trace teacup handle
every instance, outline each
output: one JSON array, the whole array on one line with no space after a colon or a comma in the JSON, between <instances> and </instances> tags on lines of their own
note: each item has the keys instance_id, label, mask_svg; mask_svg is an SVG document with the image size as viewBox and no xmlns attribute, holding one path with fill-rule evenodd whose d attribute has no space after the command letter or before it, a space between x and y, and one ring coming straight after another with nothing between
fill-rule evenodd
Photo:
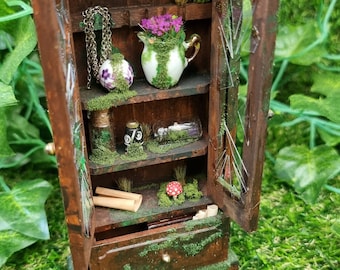
<instances>
[{"instance_id":1,"label":"teacup handle","mask_svg":"<svg viewBox=\"0 0 340 270\"><path fill-rule=\"evenodd\" d=\"M190 62L195 58L198 53L200 49L200 45L201 39L199 35L195 34L193 34L187 42L186 40L187 46L186 50L194 46L194 52L192 56L188 58L187 59L188 64Z\"/></svg>"}]
</instances>

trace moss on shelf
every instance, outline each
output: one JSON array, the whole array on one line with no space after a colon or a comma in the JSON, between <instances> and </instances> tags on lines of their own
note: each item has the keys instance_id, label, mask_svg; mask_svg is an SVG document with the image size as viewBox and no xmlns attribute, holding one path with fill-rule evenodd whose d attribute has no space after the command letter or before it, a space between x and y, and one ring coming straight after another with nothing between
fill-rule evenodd
<instances>
[{"instance_id":1,"label":"moss on shelf","mask_svg":"<svg viewBox=\"0 0 340 270\"><path fill-rule=\"evenodd\" d=\"M161 184L158 192L157 193L158 201L158 205L162 207L169 207L175 205L179 205L183 204L186 200L192 201L196 201L200 199L203 195L203 194L199 189L198 185L198 181L197 179L193 179L193 181L183 186L183 192L180 194L175 198L172 198L166 194L166 189L168 182L163 183Z\"/></svg>"},{"instance_id":2,"label":"moss on shelf","mask_svg":"<svg viewBox=\"0 0 340 270\"><path fill-rule=\"evenodd\" d=\"M197 139L186 139L188 140L170 142L165 144L160 143L154 140L148 142L146 145L147 150L153 153L160 154L166 153L167 152L173 149L175 149L182 146L187 145L195 141L197 141Z\"/></svg>"},{"instance_id":3,"label":"moss on shelf","mask_svg":"<svg viewBox=\"0 0 340 270\"><path fill-rule=\"evenodd\" d=\"M93 149L91 154L89 158L90 160L91 161L97 164L104 165L113 164L115 160L119 157L119 154L118 153L107 148L102 146L98 146L97 148Z\"/></svg>"},{"instance_id":4,"label":"moss on shelf","mask_svg":"<svg viewBox=\"0 0 340 270\"><path fill-rule=\"evenodd\" d=\"M136 161L140 160L144 160L147 158L147 154L144 151L143 147L140 143L134 142L129 145L126 150L126 151L127 152L119 157L123 160Z\"/></svg>"},{"instance_id":5,"label":"moss on shelf","mask_svg":"<svg viewBox=\"0 0 340 270\"><path fill-rule=\"evenodd\" d=\"M137 92L133 90L127 90L121 91L119 90L115 90L104 95L90 99L87 103L87 107L89 111L103 110L108 109L115 106L119 103L127 100L137 95Z\"/></svg>"}]
</instances>

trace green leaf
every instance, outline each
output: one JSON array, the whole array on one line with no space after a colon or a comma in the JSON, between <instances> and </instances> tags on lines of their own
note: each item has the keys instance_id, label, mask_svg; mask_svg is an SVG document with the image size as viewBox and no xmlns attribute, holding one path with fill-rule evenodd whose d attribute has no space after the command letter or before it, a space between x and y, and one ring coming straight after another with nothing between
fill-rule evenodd
<instances>
[{"instance_id":1,"label":"green leaf","mask_svg":"<svg viewBox=\"0 0 340 270\"><path fill-rule=\"evenodd\" d=\"M326 146L320 146L316 147L311 150L302 145L300 146L289 146L280 150L275 165L275 171L279 179L291 185L303 200L307 203L315 203L323 186L327 183L327 181L335 177L340 171L340 158L337 152L333 148Z\"/></svg>"},{"instance_id":2,"label":"green leaf","mask_svg":"<svg viewBox=\"0 0 340 270\"><path fill-rule=\"evenodd\" d=\"M44 209L44 204L52 189L52 187L47 181L39 179L21 182L15 186L11 191L6 187L4 192L0 192L0 267L2 266L13 253L26 247L34 243L39 239L48 239L49 235L45 212ZM1 176L0 182L3 182L2 187L5 185Z\"/></svg>"},{"instance_id":3,"label":"green leaf","mask_svg":"<svg viewBox=\"0 0 340 270\"><path fill-rule=\"evenodd\" d=\"M10 156L14 154L14 153L10 147L7 140L7 124L6 119L5 110L0 107L0 158L2 158Z\"/></svg>"},{"instance_id":4,"label":"green leaf","mask_svg":"<svg viewBox=\"0 0 340 270\"><path fill-rule=\"evenodd\" d=\"M37 166L45 168L45 169L50 168L57 168L57 165L56 158L57 157L46 154L45 150L43 149L41 149L32 154L30 158L32 163L33 164Z\"/></svg>"},{"instance_id":5,"label":"green leaf","mask_svg":"<svg viewBox=\"0 0 340 270\"><path fill-rule=\"evenodd\" d=\"M335 146L339 144L340 142L340 136L336 136L328 132L321 128L317 128L317 130L321 138L325 143L326 145L331 146ZM340 126L339 129L340 131Z\"/></svg>"},{"instance_id":6,"label":"green leaf","mask_svg":"<svg viewBox=\"0 0 340 270\"><path fill-rule=\"evenodd\" d=\"M12 168L10 169L21 167L27 164L31 161L30 158L25 155L21 153L16 153L12 155L7 157L1 158L0 156L0 169L5 169Z\"/></svg>"},{"instance_id":7,"label":"green leaf","mask_svg":"<svg viewBox=\"0 0 340 270\"><path fill-rule=\"evenodd\" d=\"M0 226L0 230L6 229L10 229L26 236L38 239L49 239L49 233L44 206L46 200L52 190L52 186L47 181L39 179L28 181L23 181L19 183L9 192L0 192L0 215L3 219Z\"/></svg>"},{"instance_id":8,"label":"green leaf","mask_svg":"<svg viewBox=\"0 0 340 270\"><path fill-rule=\"evenodd\" d=\"M3 63L0 67L0 79L3 83L8 84L10 83L18 67L25 57L29 55L32 52L36 45L37 41L34 22L30 15L11 22L16 25L13 29L14 33L9 33L14 37L15 46L13 50L9 53L7 55Z\"/></svg>"},{"instance_id":9,"label":"green leaf","mask_svg":"<svg viewBox=\"0 0 340 270\"><path fill-rule=\"evenodd\" d=\"M13 89L10 85L5 84L0 81L0 107L11 106L16 104L17 102L17 101L14 94Z\"/></svg>"},{"instance_id":10,"label":"green leaf","mask_svg":"<svg viewBox=\"0 0 340 270\"><path fill-rule=\"evenodd\" d=\"M40 139L40 132L38 128L27 120L27 119L19 114L21 112L18 112L17 108L12 108L14 109L8 110L7 116L8 122L8 128L9 132L8 136L9 140L13 140L13 141L26 139L30 138L31 139Z\"/></svg>"},{"instance_id":11,"label":"green leaf","mask_svg":"<svg viewBox=\"0 0 340 270\"><path fill-rule=\"evenodd\" d=\"M290 96L291 107L295 109L318 112L322 116L323 116L336 123L340 123L340 111L338 107L340 103L340 83L339 79L338 74L330 73L322 73L314 76L314 83L311 89L312 92L321 94L320 98L314 98L307 96L299 94L294 95Z\"/></svg>"},{"instance_id":12,"label":"green leaf","mask_svg":"<svg viewBox=\"0 0 340 270\"><path fill-rule=\"evenodd\" d=\"M0 17L4 17L12 14L16 12L11 8L9 6L6 2L7 1L0 1ZM3 30L8 31L8 29L11 29L10 21L5 21L7 22L1 22L0 25L0 29L5 29Z\"/></svg>"},{"instance_id":13,"label":"green leaf","mask_svg":"<svg viewBox=\"0 0 340 270\"><path fill-rule=\"evenodd\" d=\"M2 230L4 231L0 231L0 267L5 264L7 260L13 253L26 247L36 242L37 240L36 238L32 238L24 235L18 232L16 232L12 230ZM0 219L0 225L2 222L0 217Z\"/></svg>"},{"instance_id":14,"label":"green leaf","mask_svg":"<svg viewBox=\"0 0 340 270\"><path fill-rule=\"evenodd\" d=\"M321 59L327 52L322 44L318 44L309 48L308 47L319 38L320 34L315 21L310 21L303 25L289 25L281 26L278 33L276 42L275 55L276 57L286 59L290 59L290 62L294 64L307 66L316 63L320 62Z\"/></svg>"}]
</instances>

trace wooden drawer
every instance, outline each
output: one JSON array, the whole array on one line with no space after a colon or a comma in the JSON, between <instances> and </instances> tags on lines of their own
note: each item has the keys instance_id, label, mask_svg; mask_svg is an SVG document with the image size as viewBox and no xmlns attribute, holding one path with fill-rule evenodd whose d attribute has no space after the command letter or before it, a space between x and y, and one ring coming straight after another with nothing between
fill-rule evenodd
<instances>
[{"instance_id":1,"label":"wooden drawer","mask_svg":"<svg viewBox=\"0 0 340 270\"><path fill-rule=\"evenodd\" d=\"M98 243L92 248L91 265L91 269L158 269L195 269L225 261L228 259L229 225L229 220L221 214L217 216L194 221L188 221L175 224L133 233L127 235L116 237Z\"/></svg>"}]
</instances>

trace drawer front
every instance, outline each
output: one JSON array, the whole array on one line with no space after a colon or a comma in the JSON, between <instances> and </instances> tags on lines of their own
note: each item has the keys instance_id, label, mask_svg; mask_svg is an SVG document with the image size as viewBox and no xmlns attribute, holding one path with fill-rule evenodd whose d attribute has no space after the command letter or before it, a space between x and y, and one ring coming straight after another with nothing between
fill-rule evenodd
<instances>
[{"instance_id":1,"label":"drawer front","mask_svg":"<svg viewBox=\"0 0 340 270\"><path fill-rule=\"evenodd\" d=\"M201 220L184 222L172 225L113 238L102 243L95 245L92 250L91 261L91 270L96 269L134 269L138 270L151 269L194 269L224 261L228 258L229 226L229 219L220 215L216 217L206 218Z\"/></svg>"}]
</instances>

